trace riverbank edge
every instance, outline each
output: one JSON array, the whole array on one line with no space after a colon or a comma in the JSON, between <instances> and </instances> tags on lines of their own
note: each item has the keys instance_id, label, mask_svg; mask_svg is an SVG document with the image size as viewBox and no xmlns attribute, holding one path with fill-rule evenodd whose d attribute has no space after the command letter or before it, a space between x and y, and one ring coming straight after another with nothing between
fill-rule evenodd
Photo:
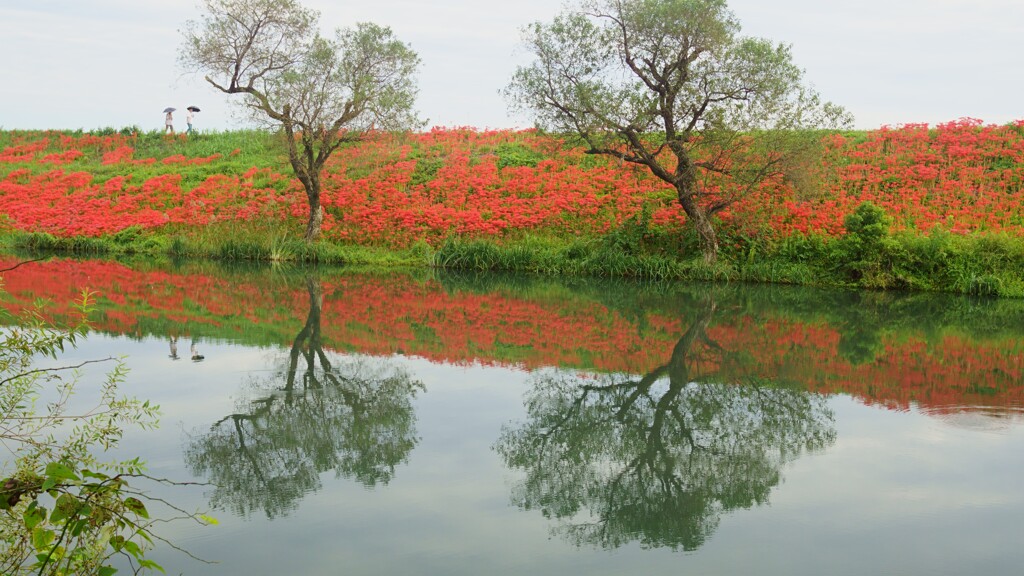
<instances>
[{"instance_id":1,"label":"riverbank edge","mask_svg":"<svg viewBox=\"0 0 1024 576\"><path fill-rule=\"evenodd\" d=\"M615 232L603 238L571 240L533 235L502 241L449 238L437 247L419 241L406 249L338 243L322 240L310 243L279 233L220 233L212 229L201 235L156 233L132 228L107 237L57 237L40 233L9 232L0 237L0 250L28 257L46 254L95 257L146 256L176 260L206 260L275 263L300 263L389 268L440 268L458 270L515 272L542 276L626 278L650 280L784 284L832 288L959 293L972 295L1024 298L1024 241L1001 235L977 236L894 234L865 247L864 239L849 234L841 238L795 237L773 246L755 244L724 252L715 264L708 264L694 251L671 252L662 238L625 238Z\"/></svg>"}]
</instances>

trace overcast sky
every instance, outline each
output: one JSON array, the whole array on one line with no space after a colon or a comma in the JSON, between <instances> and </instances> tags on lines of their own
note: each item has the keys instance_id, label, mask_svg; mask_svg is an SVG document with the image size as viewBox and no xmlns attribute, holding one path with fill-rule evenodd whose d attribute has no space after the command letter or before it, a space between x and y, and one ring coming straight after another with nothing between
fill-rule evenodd
<instances>
[{"instance_id":1,"label":"overcast sky","mask_svg":"<svg viewBox=\"0 0 1024 576\"><path fill-rule=\"evenodd\" d=\"M806 79L827 99L848 107L860 128L923 122L933 124L970 116L994 124L1024 118L1024 0L730 0L729 5L741 21L744 33L792 44L796 63L806 70ZM184 22L199 15L194 0L0 0L0 129L121 127L135 124L145 129L162 129L162 108L198 105L204 110L196 119L199 129L228 129L239 125L224 98L197 77L182 74L175 61ZM532 124L530 118L511 116L500 92L517 66L530 60L520 43L520 28L531 21L548 21L562 6L559 0L306 0L305 5L319 10L325 31L366 20L391 27L399 39L412 45L421 57L419 110L431 126L526 127Z\"/></svg>"}]
</instances>

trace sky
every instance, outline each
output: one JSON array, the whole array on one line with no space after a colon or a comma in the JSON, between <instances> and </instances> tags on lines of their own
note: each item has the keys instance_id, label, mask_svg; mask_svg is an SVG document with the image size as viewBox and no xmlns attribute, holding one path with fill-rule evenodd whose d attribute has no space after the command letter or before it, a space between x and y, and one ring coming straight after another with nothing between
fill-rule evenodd
<instances>
[{"instance_id":1,"label":"sky","mask_svg":"<svg viewBox=\"0 0 1024 576\"><path fill-rule=\"evenodd\" d=\"M1024 119L1024 0L730 0L729 5L742 24L744 34L791 44L795 63L805 70L805 78L824 98L848 108L858 128L868 129L912 123L936 124L970 116L992 124ZM145 130L162 129L164 107L178 107L177 128L184 129L184 107L200 106L195 125L199 130L223 130L246 126L233 104L198 77L178 68L177 54L185 21L200 17L198 2L191 0L0 0L0 129L92 129L136 125ZM561 9L561 0L305 0L304 5L319 10L325 33L364 20L391 27L397 38L411 45L421 56L418 108L429 127L524 128L532 125L531 117L512 113L500 92L517 67L532 60L521 44L521 27L535 21L548 21Z\"/></svg>"}]
</instances>

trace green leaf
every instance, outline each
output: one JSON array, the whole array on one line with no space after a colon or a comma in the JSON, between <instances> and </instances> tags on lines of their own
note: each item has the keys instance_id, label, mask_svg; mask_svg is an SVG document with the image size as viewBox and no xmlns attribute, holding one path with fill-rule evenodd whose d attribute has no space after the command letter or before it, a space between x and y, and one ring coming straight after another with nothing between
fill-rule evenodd
<instances>
[{"instance_id":1,"label":"green leaf","mask_svg":"<svg viewBox=\"0 0 1024 576\"><path fill-rule=\"evenodd\" d=\"M132 497L124 499L124 504L129 510L142 517L148 519L149 516L144 504L139 499Z\"/></svg>"},{"instance_id":2,"label":"green leaf","mask_svg":"<svg viewBox=\"0 0 1024 576\"><path fill-rule=\"evenodd\" d=\"M68 518L68 516L65 511L60 508L55 507L55 508L50 516L50 523L58 523Z\"/></svg>"},{"instance_id":3,"label":"green leaf","mask_svg":"<svg viewBox=\"0 0 1024 576\"><path fill-rule=\"evenodd\" d=\"M57 499L55 503L54 510L50 517L51 522L56 523L66 519L78 516L82 505L78 498L70 494L61 494Z\"/></svg>"},{"instance_id":4,"label":"green leaf","mask_svg":"<svg viewBox=\"0 0 1024 576\"><path fill-rule=\"evenodd\" d=\"M151 560L144 559L140 559L139 562L140 567L150 569L154 569L159 571L162 573L166 573L163 567L157 563Z\"/></svg>"},{"instance_id":5,"label":"green leaf","mask_svg":"<svg viewBox=\"0 0 1024 576\"><path fill-rule=\"evenodd\" d=\"M113 567L107 566L101 566L98 571L98 576L111 576L119 571Z\"/></svg>"},{"instance_id":6,"label":"green leaf","mask_svg":"<svg viewBox=\"0 0 1024 576\"><path fill-rule=\"evenodd\" d=\"M218 525L219 521L215 517L209 516L205 514L199 514L198 517L203 521L210 525Z\"/></svg>"},{"instance_id":7,"label":"green leaf","mask_svg":"<svg viewBox=\"0 0 1024 576\"><path fill-rule=\"evenodd\" d=\"M28 530L32 530L41 522L45 519L47 511L44 507L39 506L38 507L34 501L25 512L23 516L26 527Z\"/></svg>"},{"instance_id":8,"label":"green leaf","mask_svg":"<svg viewBox=\"0 0 1024 576\"><path fill-rule=\"evenodd\" d=\"M47 529L42 526L37 526L32 532L32 542L36 550L42 550L49 546L55 539L56 535L54 531Z\"/></svg>"},{"instance_id":9,"label":"green leaf","mask_svg":"<svg viewBox=\"0 0 1024 576\"><path fill-rule=\"evenodd\" d=\"M80 481L80 478L76 475L74 471L66 466L59 463L52 462L52 463L47 464L45 474L49 479L52 478L58 480L69 480Z\"/></svg>"},{"instance_id":10,"label":"green leaf","mask_svg":"<svg viewBox=\"0 0 1024 576\"><path fill-rule=\"evenodd\" d=\"M80 535L84 529L88 527L89 523L88 518L80 518L74 522L71 526L70 532L73 537L76 537Z\"/></svg>"},{"instance_id":11,"label":"green leaf","mask_svg":"<svg viewBox=\"0 0 1024 576\"><path fill-rule=\"evenodd\" d=\"M83 469L81 472L82 476L88 478L93 478L101 480L105 480L110 479L108 475L101 473Z\"/></svg>"},{"instance_id":12,"label":"green leaf","mask_svg":"<svg viewBox=\"0 0 1024 576\"><path fill-rule=\"evenodd\" d=\"M143 556L143 552L141 548L135 543L129 540L123 540L121 548L129 553L137 559L141 559Z\"/></svg>"}]
</instances>

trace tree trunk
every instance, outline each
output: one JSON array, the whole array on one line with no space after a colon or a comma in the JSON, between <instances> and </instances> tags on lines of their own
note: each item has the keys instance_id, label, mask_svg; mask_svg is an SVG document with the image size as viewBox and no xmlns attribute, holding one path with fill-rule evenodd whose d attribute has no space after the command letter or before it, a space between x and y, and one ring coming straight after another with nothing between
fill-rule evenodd
<instances>
[{"instance_id":1,"label":"tree trunk","mask_svg":"<svg viewBox=\"0 0 1024 576\"><path fill-rule=\"evenodd\" d=\"M719 249L716 233L706 210L697 204L692 193L677 186L679 202L698 235L699 246L706 264L710 265L716 263Z\"/></svg>"},{"instance_id":2,"label":"tree trunk","mask_svg":"<svg viewBox=\"0 0 1024 576\"><path fill-rule=\"evenodd\" d=\"M315 241L320 235L323 218L323 211L317 198L316 204L311 199L309 209L309 217L304 238L307 243Z\"/></svg>"},{"instance_id":3,"label":"tree trunk","mask_svg":"<svg viewBox=\"0 0 1024 576\"><path fill-rule=\"evenodd\" d=\"M320 171L323 163L319 164L313 159L310 145L303 141L303 149L301 155L296 142L292 126L286 122L284 127L287 140L290 163L296 176L303 186L307 196L309 213L304 239L308 243L315 241L320 235L323 218L323 213L320 201L321 194ZM308 160L308 164L304 161Z\"/></svg>"},{"instance_id":4,"label":"tree trunk","mask_svg":"<svg viewBox=\"0 0 1024 576\"><path fill-rule=\"evenodd\" d=\"M308 184L305 185L306 189L309 208L309 217L304 238L307 243L315 241L320 235L323 218L323 210L320 201L320 194L321 190L318 172L311 171Z\"/></svg>"}]
</instances>

